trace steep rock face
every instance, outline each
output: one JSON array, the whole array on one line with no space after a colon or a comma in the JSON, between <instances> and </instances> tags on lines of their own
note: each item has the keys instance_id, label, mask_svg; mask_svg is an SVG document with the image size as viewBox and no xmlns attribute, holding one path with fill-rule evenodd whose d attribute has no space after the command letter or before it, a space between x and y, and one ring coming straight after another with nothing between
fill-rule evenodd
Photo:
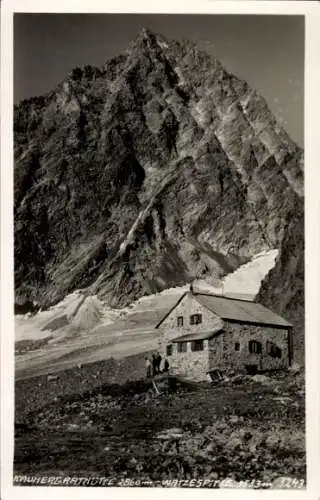
<instances>
[{"instance_id":1,"label":"steep rock face","mask_svg":"<svg viewBox=\"0 0 320 500\"><path fill-rule=\"evenodd\" d=\"M100 69L87 66L75 69L56 89L45 96L24 101L15 108L15 271L16 301L35 300L46 308L77 288L88 288L115 306L123 305L143 295L188 282L195 277L220 276L233 270L260 251L276 248L281 249L278 263L262 287L261 299L290 316L295 302L301 298L303 283L301 243L303 210L303 153L276 122L263 98L246 83L227 73L216 59L187 42L168 42L144 29L124 53L109 61ZM279 295L283 304L276 307Z\"/></svg>"},{"instance_id":2,"label":"steep rock face","mask_svg":"<svg viewBox=\"0 0 320 500\"><path fill-rule=\"evenodd\" d=\"M297 211L296 213L292 213L285 231L280 253L275 266L268 274L263 282L257 298L257 300L288 318L289 318L294 326L293 335L293 347L294 359L299 363L304 364L304 298L304 219L303 212Z\"/></svg>"}]
</instances>

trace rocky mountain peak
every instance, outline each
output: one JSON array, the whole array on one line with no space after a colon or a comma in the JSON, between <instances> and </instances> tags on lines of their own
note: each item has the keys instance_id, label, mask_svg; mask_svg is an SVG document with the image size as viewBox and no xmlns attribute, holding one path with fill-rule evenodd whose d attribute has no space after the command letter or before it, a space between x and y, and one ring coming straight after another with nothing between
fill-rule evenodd
<instances>
[{"instance_id":1,"label":"rocky mountain peak","mask_svg":"<svg viewBox=\"0 0 320 500\"><path fill-rule=\"evenodd\" d=\"M162 49L168 44L164 38L157 34L152 32L146 28L142 28L142 29L128 46L125 52L129 57L140 57L144 56L157 57L161 56Z\"/></svg>"},{"instance_id":2,"label":"rocky mountain peak","mask_svg":"<svg viewBox=\"0 0 320 500\"><path fill-rule=\"evenodd\" d=\"M234 270L260 251L278 248L280 272L287 277L286 286L300 273L303 259L303 172L301 167L303 153L273 117L264 99L245 82L228 73L217 60L189 43L170 42L144 28L124 53L106 62L101 69L87 65L74 69L60 85L45 97L23 102L15 110L15 281L17 302L35 300L46 308L74 290L84 288L116 306L125 304L144 295L189 282L194 278L219 277ZM301 283L293 296L280 292L276 311L289 313L301 290ZM295 252L300 257L290 260L288 231L294 232ZM277 301L264 283L264 300Z\"/></svg>"},{"instance_id":3,"label":"rocky mountain peak","mask_svg":"<svg viewBox=\"0 0 320 500\"><path fill-rule=\"evenodd\" d=\"M136 38L136 41L140 41L147 44L153 44L157 43L157 35L151 31L147 28L143 27L139 33Z\"/></svg>"}]
</instances>

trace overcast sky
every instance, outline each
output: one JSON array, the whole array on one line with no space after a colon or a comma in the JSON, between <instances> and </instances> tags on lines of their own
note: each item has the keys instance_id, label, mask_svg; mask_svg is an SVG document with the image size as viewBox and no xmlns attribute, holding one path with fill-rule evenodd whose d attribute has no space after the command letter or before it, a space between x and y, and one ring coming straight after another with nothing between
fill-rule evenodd
<instances>
[{"instance_id":1,"label":"overcast sky","mask_svg":"<svg viewBox=\"0 0 320 500\"><path fill-rule=\"evenodd\" d=\"M85 64L100 66L108 59L124 50L141 29L145 27L170 39L188 38L217 57L227 70L239 77L243 78L266 98L271 109L292 137L299 145L303 146L304 44L304 18L300 16L226 15L205 15L89 14L14 14L14 81L15 103L32 96L44 94L55 87L74 66Z\"/></svg>"}]
</instances>

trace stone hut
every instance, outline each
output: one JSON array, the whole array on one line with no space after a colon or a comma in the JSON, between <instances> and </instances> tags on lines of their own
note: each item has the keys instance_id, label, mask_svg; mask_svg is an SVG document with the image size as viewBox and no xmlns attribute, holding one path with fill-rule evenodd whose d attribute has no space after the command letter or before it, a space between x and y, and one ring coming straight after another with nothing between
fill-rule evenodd
<instances>
[{"instance_id":1,"label":"stone hut","mask_svg":"<svg viewBox=\"0 0 320 500\"><path fill-rule=\"evenodd\" d=\"M223 296L194 292L191 287L189 292L184 293L175 304L155 327L161 329L160 350L163 358L168 358L170 373L180 375L200 381L224 372L235 371L253 373L286 368L291 365L292 357L292 325L282 317L263 306L252 301L236 299Z\"/></svg>"}]
</instances>

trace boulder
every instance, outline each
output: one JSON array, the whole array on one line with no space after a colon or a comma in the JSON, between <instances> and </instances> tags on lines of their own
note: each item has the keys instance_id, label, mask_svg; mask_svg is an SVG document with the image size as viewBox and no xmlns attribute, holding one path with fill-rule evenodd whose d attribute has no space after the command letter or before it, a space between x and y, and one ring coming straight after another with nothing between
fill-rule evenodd
<instances>
[{"instance_id":1,"label":"boulder","mask_svg":"<svg viewBox=\"0 0 320 500\"><path fill-rule=\"evenodd\" d=\"M257 374L251 377L251 378L254 382L263 384L264 385L272 385L274 384L274 380L273 380L269 377L265 375L261 374Z\"/></svg>"}]
</instances>

